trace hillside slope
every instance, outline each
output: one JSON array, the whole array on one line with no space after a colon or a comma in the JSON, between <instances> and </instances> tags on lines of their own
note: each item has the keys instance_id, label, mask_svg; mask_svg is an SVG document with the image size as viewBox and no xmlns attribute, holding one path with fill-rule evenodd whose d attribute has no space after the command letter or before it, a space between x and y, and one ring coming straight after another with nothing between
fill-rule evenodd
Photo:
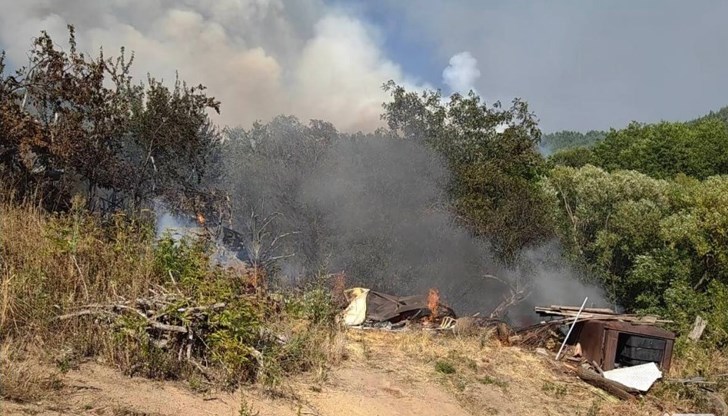
<instances>
[{"instance_id":1,"label":"hillside slope","mask_svg":"<svg viewBox=\"0 0 728 416\"><path fill-rule=\"evenodd\" d=\"M60 390L33 404L3 403L3 415L42 415L255 415L381 415L423 416L432 415L609 415L614 414L653 415L669 409L659 409L650 398L632 403L621 402L582 382L548 357L516 347L503 347L485 335L463 338L435 336L425 333L398 333L359 331L351 330L346 337L347 360L325 374L310 374L287 381L273 395L248 386L237 393L211 392L193 392L186 384L127 377L99 363L85 363L62 376Z\"/></svg>"}]
</instances>

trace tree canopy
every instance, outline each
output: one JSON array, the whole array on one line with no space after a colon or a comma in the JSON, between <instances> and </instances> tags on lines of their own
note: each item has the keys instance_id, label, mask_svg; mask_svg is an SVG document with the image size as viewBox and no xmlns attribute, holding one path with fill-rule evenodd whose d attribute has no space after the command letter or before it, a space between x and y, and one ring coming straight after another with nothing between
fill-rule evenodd
<instances>
[{"instance_id":1,"label":"tree canopy","mask_svg":"<svg viewBox=\"0 0 728 416\"><path fill-rule=\"evenodd\" d=\"M702 179L710 176L728 173L728 129L723 122L714 118L708 118L689 123L665 122L654 124L632 123L623 130L611 130L604 140L594 147L594 163L608 170L624 169L635 170L656 178L670 178L680 173Z\"/></svg>"},{"instance_id":2,"label":"tree canopy","mask_svg":"<svg viewBox=\"0 0 728 416\"><path fill-rule=\"evenodd\" d=\"M563 150L581 147L591 147L606 137L607 132L603 131L591 130L584 133L573 131L564 130L562 131L546 134L543 137L541 148L548 154L554 153Z\"/></svg>"},{"instance_id":3,"label":"tree canopy","mask_svg":"<svg viewBox=\"0 0 728 416\"><path fill-rule=\"evenodd\" d=\"M481 102L480 97L472 92L466 96L455 94L445 101L438 92L426 91L422 93L409 92L391 82L384 87L392 95L392 101L385 103L383 116L393 134L403 139L424 142L444 156L452 173L450 193L455 208L462 222L476 234L490 240L501 257L512 260L522 248L546 240L550 234L547 216L542 209L542 195L537 185L538 177L544 173L544 161L538 151L541 135L535 116L529 110L526 102L516 99L506 109L497 102L490 106Z\"/></svg>"},{"instance_id":4,"label":"tree canopy","mask_svg":"<svg viewBox=\"0 0 728 416\"><path fill-rule=\"evenodd\" d=\"M710 318L713 330L712 335L716 342L726 343L728 336L721 328L727 328L728 282L728 176L714 176L702 181L682 175L670 180L656 179L635 171L616 171L611 173L590 165L578 169L560 166L554 168L544 185L555 203L559 236L570 248L576 259L588 265L615 299L627 309L660 314L675 319L679 328L687 330L698 313Z\"/></svg>"},{"instance_id":5,"label":"tree canopy","mask_svg":"<svg viewBox=\"0 0 728 416\"><path fill-rule=\"evenodd\" d=\"M46 205L53 208L68 206L72 194L83 193L91 210L111 210L148 203L156 197L178 198L188 192L190 197L196 194L214 156L219 137L207 114L208 109L219 111L219 102L205 95L203 86L190 87L177 79L171 89L150 76L146 84L135 83L130 75L131 58L126 58L123 48L118 58L106 58L102 51L95 57L88 57L77 50L73 28L69 26L70 36L68 53L59 48L46 32L34 40L27 65L10 74L5 71L4 57L0 57L0 171L20 199L33 190L43 189L37 195L44 199Z\"/></svg>"}]
</instances>

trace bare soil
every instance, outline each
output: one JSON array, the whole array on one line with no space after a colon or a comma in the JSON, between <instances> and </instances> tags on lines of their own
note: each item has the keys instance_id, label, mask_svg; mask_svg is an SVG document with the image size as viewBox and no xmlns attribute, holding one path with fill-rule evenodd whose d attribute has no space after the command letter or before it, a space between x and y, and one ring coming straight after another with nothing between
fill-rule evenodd
<instances>
[{"instance_id":1,"label":"bare soil","mask_svg":"<svg viewBox=\"0 0 728 416\"><path fill-rule=\"evenodd\" d=\"M274 416L305 415L337 416L341 415L452 416L481 415L566 415L663 414L649 399L625 404L582 382L548 357L515 347L504 347L480 338L435 337L425 334L399 334L376 332L350 331L347 337L347 360L325 374L310 374L289 380L277 394L272 395L257 387L246 387L235 393L219 392L196 393L184 382L159 381L125 376L113 369L91 361L63 374L61 389L36 403L2 402L0 415L270 415ZM436 363L446 361L454 367L451 373L438 371Z\"/></svg>"}]
</instances>

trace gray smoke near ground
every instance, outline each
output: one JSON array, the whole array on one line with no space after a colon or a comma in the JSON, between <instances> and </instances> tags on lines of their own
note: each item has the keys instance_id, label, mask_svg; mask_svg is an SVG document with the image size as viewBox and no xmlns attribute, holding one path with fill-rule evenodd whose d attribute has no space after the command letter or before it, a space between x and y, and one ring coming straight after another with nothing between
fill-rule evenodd
<instances>
[{"instance_id":1,"label":"gray smoke near ground","mask_svg":"<svg viewBox=\"0 0 728 416\"><path fill-rule=\"evenodd\" d=\"M608 306L602 290L579 281L580 274L569 267L556 242L525 251L516 266L506 267L494 258L486 240L476 238L456 224L447 197L448 171L443 160L431 149L415 142L391 138L384 132L354 135L340 134L330 124L315 122L308 126L291 117L279 117L267 125L248 130L230 130L225 153L226 187L235 208L232 227L243 231L250 228L251 210L263 215L281 213L271 225L270 238L296 230L280 248L280 253L296 253L280 264L280 277L285 281L299 281L318 273L345 272L348 286L359 285L399 295L424 294L430 287L439 289L443 300L461 314L489 314L515 288L533 287L528 297L516 307L509 310L508 319L517 324L528 324L536 318L532 308L536 304L581 304L585 296L591 297L590 305Z\"/></svg>"}]
</instances>

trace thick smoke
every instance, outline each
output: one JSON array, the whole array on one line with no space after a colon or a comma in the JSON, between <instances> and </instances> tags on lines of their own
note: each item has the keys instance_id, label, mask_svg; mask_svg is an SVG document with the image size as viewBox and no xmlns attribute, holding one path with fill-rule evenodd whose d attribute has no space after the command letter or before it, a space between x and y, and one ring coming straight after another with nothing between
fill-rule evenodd
<instances>
[{"instance_id":1,"label":"thick smoke","mask_svg":"<svg viewBox=\"0 0 728 416\"><path fill-rule=\"evenodd\" d=\"M449 65L443 71L442 75L444 83L449 87L452 92L456 92L465 95L471 90L476 91L475 84L481 75L477 61L470 52L466 51L453 55L449 61Z\"/></svg>"},{"instance_id":2,"label":"thick smoke","mask_svg":"<svg viewBox=\"0 0 728 416\"><path fill-rule=\"evenodd\" d=\"M41 0L0 0L0 49L6 50L12 66L27 65L27 53L33 39L44 29L61 45L65 45L68 34L66 25L75 24L79 50L94 56L102 46L106 56L116 56L122 46L136 57L132 70L137 80L145 80L148 74L172 83L176 73L191 85L205 84L210 94L223 102L220 116L214 115L217 123L250 126L257 120L269 120L280 113L292 113L304 119L313 118L330 120L345 131L371 130L382 124L379 118L380 103L387 97L380 86L390 79L412 86L416 83L394 62L386 56L375 27L320 0L113 0L93 2L78 0L55 1Z\"/></svg>"},{"instance_id":3,"label":"thick smoke","mask_svg":"<svg viewBox=\"0 0 728 416\"><path fill-rule=\"evenodd\" d=\"M338 134L330 125L320 123L304 127L296 119L280 117L267 126L246 132L237 130L228 144L227 185L237 209L233 225L242 231L250 227L250 209L264 216L276 212L281 214L272 224L270 237L297 230L279 250L297 254L283 263L281 273L286 280L296 280L322 272L346 272L348 285L360 285L400 295L427 293L428 288L439 288L443 299L461 314L490 313L513 290L533 286L525 300L510 310L508 318L518 325L534 320L533 304L579 304L588 295L591 305L606 306L602 291L578 281L576 272L568 267L557 244L553 243L524 252L516 267L505 267L494 258L486 240L476 238L455 223L446 193L449 173L443 160L431 149L415 142L391 138L385 134L353 135Z\"/></svg>"}]
</instances>

